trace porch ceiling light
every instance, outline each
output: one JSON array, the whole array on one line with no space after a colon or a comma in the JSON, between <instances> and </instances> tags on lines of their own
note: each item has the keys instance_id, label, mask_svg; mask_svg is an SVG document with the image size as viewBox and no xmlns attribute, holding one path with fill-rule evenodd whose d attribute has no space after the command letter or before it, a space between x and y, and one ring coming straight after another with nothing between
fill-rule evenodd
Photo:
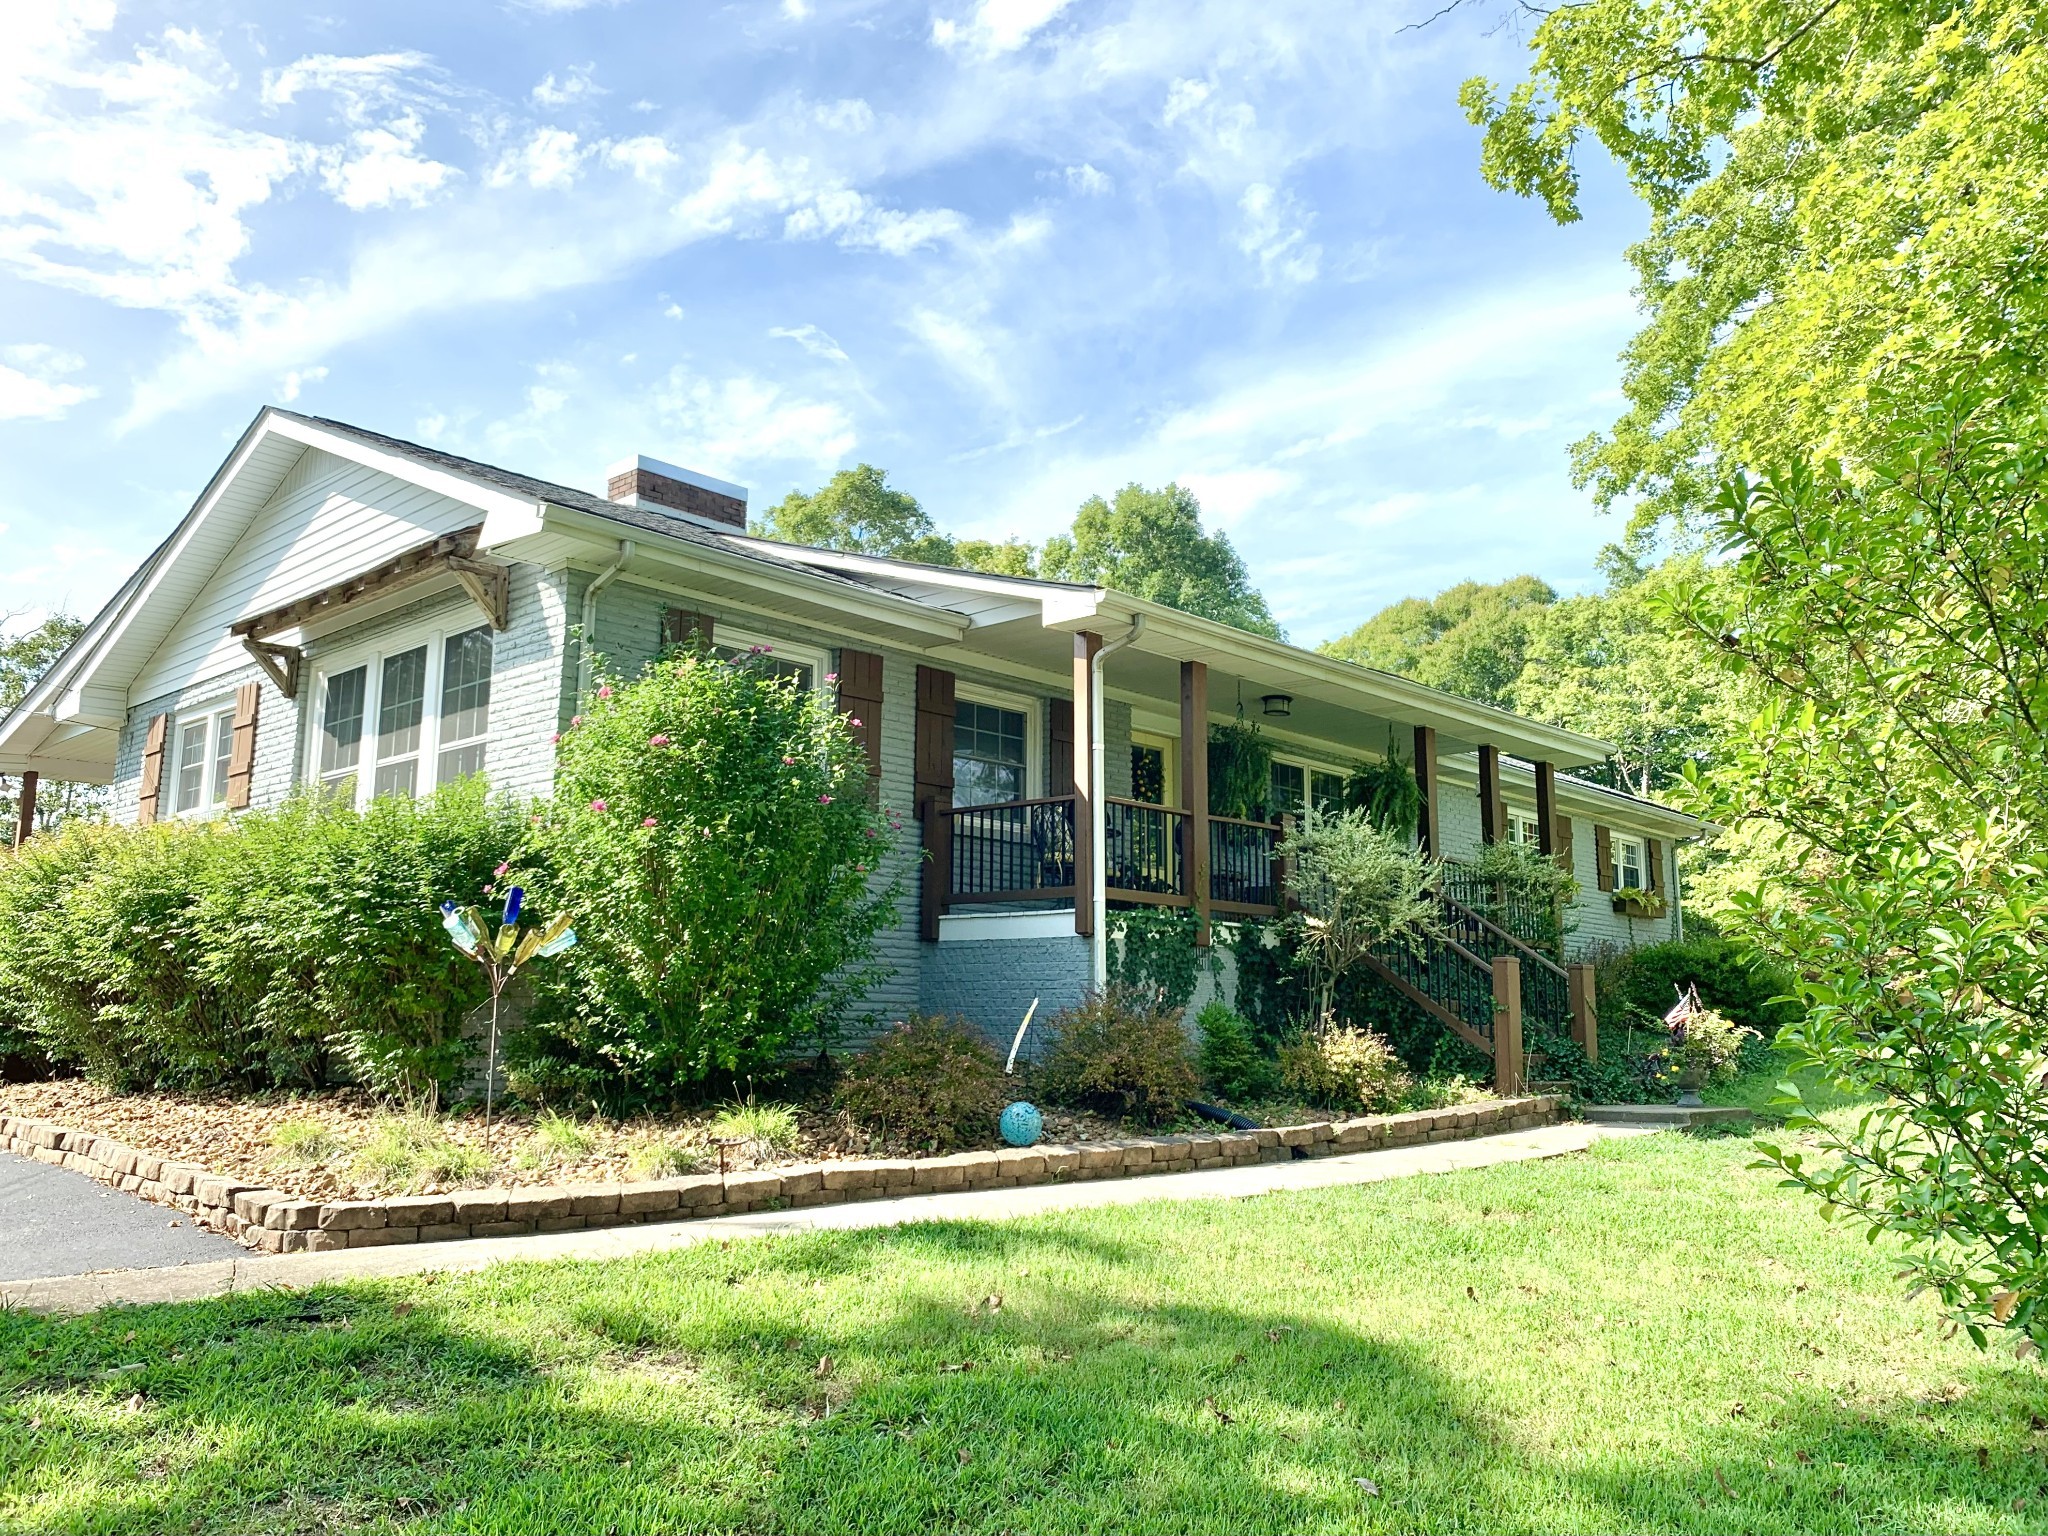
<instances>
[{"instance_id":1,"label":"porch ceiling light","mask_svg":"<svg viewBox=\"0 0 2048 1536\"><path fill-rule=\"evenodd\" d=\"M1293 699L1291 695L1283 693L1273 693L1261 696L1260 701L1263 715L1270 718L1288 718L1291 714Z\"/></svg>"}]
</instances>

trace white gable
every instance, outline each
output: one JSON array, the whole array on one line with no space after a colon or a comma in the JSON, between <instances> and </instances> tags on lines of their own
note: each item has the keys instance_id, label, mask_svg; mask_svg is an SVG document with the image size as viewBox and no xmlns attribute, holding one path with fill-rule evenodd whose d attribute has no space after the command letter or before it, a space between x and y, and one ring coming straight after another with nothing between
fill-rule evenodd
<instances>
[{"instance_id":1,"label":"white gable","mask_svg":"<svg viewBox=\"0 0 2048 1536\"><path fill-rule=\"evenodd\" d=\"M485 513L473 505L317 448L307 448L186 608L129 688L130 706L248 667L248 655L227 630L235 620L291 601L357 575L432 538L483 522Z\"/></svg>"}]
</instances>

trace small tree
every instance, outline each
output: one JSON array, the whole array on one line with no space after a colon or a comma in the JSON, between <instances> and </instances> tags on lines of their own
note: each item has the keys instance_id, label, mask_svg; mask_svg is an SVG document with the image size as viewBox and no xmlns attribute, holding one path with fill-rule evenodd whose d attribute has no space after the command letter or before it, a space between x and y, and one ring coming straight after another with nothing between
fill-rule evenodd
<instances>
[{"instance_id":1,"label":"small tree","mask_svg":"<svg viewBox=\"0 0 2048 1536\"><path fill-rule=\"evenodd\" d=\"M825 1039L840 1015L884 972L873 960L875 936L894 916L894 889L880 887L874 875L895 824L873 805L864 752L822 695L777 672L759 652L729 662L701 650L661 657L632 684L603 678L562 737L555 798L533 828L535 898L571 918L579 937L575 964L543 982L542 1016L578 1057L625 1083L627 1096L659 1096L718 1072L741 1072L785 1058L799 1041Z\"/></svg>"},{"instance_id":2,"label":"small tree","mask_svg":"<svg viewBox=\"0 0 2048 1536\"><path fill-rule=\"evenodd\" d=\"M1315 987L1319 1020L1331 1017L1337 985L1372 951L1388 943L1408 942L1443 931L1435 889L1438 862L1408 846L1406 839L1376 826L1366 812L1325 813L1310 807L1278 850L1288 863L1287 893L1298 906L1287 918L1291 936Z\"/></svg>"}]
</instances>

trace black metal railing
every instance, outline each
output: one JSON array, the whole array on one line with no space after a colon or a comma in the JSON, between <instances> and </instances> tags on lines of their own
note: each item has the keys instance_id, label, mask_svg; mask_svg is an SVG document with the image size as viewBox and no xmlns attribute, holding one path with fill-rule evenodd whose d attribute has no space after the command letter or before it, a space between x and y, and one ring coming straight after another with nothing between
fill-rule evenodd
<instances>
[{"instance_id":1,"label":"black metal railing","mask_svg":"<svg viewBox=\"0 0 2048 1536\"><path fill-rule=\"evenodd\" d=\"M1157 805L1113 798L1104 800L1105 884L1110 890L1185 897L1184 870L1185 813Z\"/></svg>"},{"instance_id":2,"label":"black metal railing","mask_svg":"<svg viewBox=\"0 0 2048 1536\"><path fill-rule=\"evenodd\" d=\"M1280 893L1276 887L1275 858L1283 830L1275 825L1213 816L1210 820L1210 901L1237 907L1277 908Z\"/></svg>"},{"instance_id":3,"label":"black metal railing","mask_svg":"<svg viewBox=\"0 0 2048 1536\"><path fill-rule=\"evenodd\" d=\"M1075 860L1074 802L1071 796L956 808L948 811L950 852L948 896L955 901L1019 900L1074 896Z\"/></svg>"},{"instance_id":4,"label":"black metal railing","mask_svg":"<svg viewBox=\"0 0 2048 1536\"><path fill-rule=\"evenodd\" d=\"M1467 865L1447 860L1443 867L1442 887L1445 895L1555 961L1561 954L1563 935L1559 912L1547 903L1506 887L1504 883L1484 878Z\"/></svg>"},{"instance_id":5,"label":"black metal railing","mask_svg":"<svg viewBox=\"0 0 2048 1536\"><path fill-rule=\"evenodd\" d=\"M1487 963L1498 956L1511 956L1519 960L1522 1012L1525 1020L1531 1019L1564 1029L1570 1026L1569 980L1563 967L1489 918L1446 894L1441 901L1441 912L1448 936L1465 950Z\"/></svg>"},{"instance_id":6,"label":"black metal railing","mask_svg":"<svg viewBox=\"0 0 2048 1536\"><path fill-rule=\"evenodd\" d=\"M1495 1014L1491 963L1449 936L1423 935L1375 946L1372 952L1388 972L1449 1011L1490 1044L1493 1039Z\"/></svg>"}]
</instances>

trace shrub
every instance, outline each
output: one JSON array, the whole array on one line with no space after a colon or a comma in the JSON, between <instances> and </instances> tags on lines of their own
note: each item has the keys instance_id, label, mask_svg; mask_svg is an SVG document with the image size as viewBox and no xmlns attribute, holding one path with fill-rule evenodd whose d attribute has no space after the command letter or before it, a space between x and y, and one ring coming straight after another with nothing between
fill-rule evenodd
<instances>
[{"instance_id":1,"label":"shrub","mask_svg":"<svg viewBox=\"0 0 2048 1536\"><path fill-rule=\"evenodd\" d=\"M1657 943L1610 956L1597 963L1596 997L1603 1038L1630 1025L1642 1028L1644 1015L1660 1020L1687 988L1698 986L1703 1003L1769 1038L1785 1023L1800 1017L1799 1004L1774 1000L1788 997L1795 990L1791 975L1766 963L1750 963L1730 942L1717 936L1695 936L1685 940Z\"/></svg>"},{"instance_id":2,"label":"shrub","mask_svg":"<svg viewBox=\"0 0 2048 1536\"><path fill-rule=\"evenodd\" d=\"M635 1178L649 1179L685 1176L703 1171L713 1164L707 1149L677 1139L661 1138L637 1147L629 1158L629 1170Z\"/></svg>"},{"instance_id":3,"label":"shrub","mask_svg":"<svg viewBox=\"0 0 2048 1536\"><path fill-rule=\"evenodd\" d=\"M913 1145L947 1150L989 1139L1006 1098L1003 1069L992 1047L966 1021L938 1016L914 1016L890 1030L849 1065L837 1092L840 1104L858 1120Z\"/></svg>"},{"instance_id":4,"label":"shrub","mask_svg":"<svg viewBox=\"0 0 2048 1536\"><path fill-rule=\"evenodd\" d=\"M1327 1021L1322 1026L1307 1031L1281 1049L1280 1069L1283 1082L1313 1103L1328 1108L1357 1108L1372 1112L1395 1109L1413 1082L1385 1038L1371 1031Z\"/></svg>"},{"instance_id":5,"label":"shrub","mask_svg":"<svg viewBox=\"0 0 2048 1536\"><path fill-rule=\"evenodd\" d=\"M1279 850L1288 861L1287 890L1297 907L1285 920L1297 957L1317 989L1319 1018L1331 1014L1338 985L1377 947L1441 930L1440 908L1433 891L1437 876L1436 861L1410 848L1404 840L1375 826L1363 811L1327 814L1310 809Z\"/></svg>"},{"instance_id":6,"label":"shrub","mask_svg":"<svg viewBox=\"0 0 2048 1536\"><path fill-rule=\"evenodd\" d=\"M1406 1110L1432 1110L1484 1102L1496 1097L1490 1086L1459 1073L1425 1077L1414 1083L1401 1099L1400 1107Z\"/></svg>"},{"instance_id":7,"label":"shrub","mask_svg":"<svg viewBox=\"0 0 2048 1536\"><path fill-rule=\"evenodd\" d=\"M545 1168L586 1155L597 1146L597 1136L589 1126L582 1122L552 1110L544 1110L536 1119L531 1132L517 1159L523 1167Z\"/></svg>"},{"instance_id":8,"label":"shrub","mask_svg":"<svg viewBox=\"0 0 2048 1536\"><path fill-rule=\"evenodd\" d=\"M555 796L532 831L533 872L524 882L536 903L572 915L580 939L574 963L535 980L536 1019L548 1036L521 1051L523 1072L543 1063L557 1082L573 1082L579 1066L627 1099L664 1099L717 1073L743 1073L781 1061L799 1041L825 1038L841 1013L884 972L874 961L874 937L893 917L894 891L876 888L874 872L895 824L873 808L864 752L821 692L804 690L758 655L729 661L698 651L667 654L631 683L603 680L562 738Z\"/></svg>"},{"instance_id":9,"label":"shrub","mask_svg":"<svg viewBox=\"0 0 2048 1536\"><path fill-rule=\"evenodd\" d=\"M1260 1050L1249 1021L1218 999L1205 1005L1196 1018L1199 1035L1198 1062L1202 1078L1211 1091L1224 1098L1242 1101L1256 1099L1270 1093L1277 1081L1277 1065Z\"/></svg>"},{"instance_id":10,"label":"shrub","mask_svg":"<svg viewBox=\"0 0 2048 1536\"><path fill-rule=\"evenodd\" d=\"M309 795L228 821L128 827L71 823L0 860L0 1001L48 1056L116 1087L308 1086L324 1078L332 1052L380 1092L427 1098L456 1077L468 1058L461 1019L484 995L477 968L446 943L435 908L443 898L475 899L515 843L522 823L518 807L487 804L481 783L466 783L421 800L381 799L366 813Z\"/></svg>"},{"instance_id":11,"label":"shrub","mask_svg":"<svg viewBox=\"0 0 2048 1536\"><path fill-rule=\"evenodd\" d=\"M1142 1125L1154 1125L1175 1116L1200 1087L1178 1015L1143 996L1112 988L1054 1016L1048 1023L1046 1052L1036 1074L1040 1092L1049 1102L1099 1108Z\"/></svg>"}]
</instances>

